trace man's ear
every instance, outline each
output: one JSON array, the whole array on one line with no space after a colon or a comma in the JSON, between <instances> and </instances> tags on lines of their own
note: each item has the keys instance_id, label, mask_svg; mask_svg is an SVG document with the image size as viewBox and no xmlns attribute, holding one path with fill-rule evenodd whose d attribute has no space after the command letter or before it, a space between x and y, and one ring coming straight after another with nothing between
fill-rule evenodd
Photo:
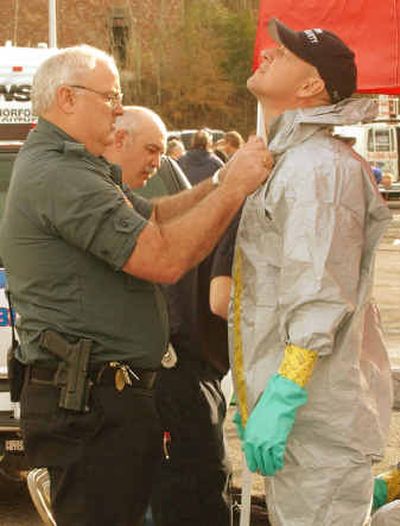
<instances>
[{"instance_id":1,"label":"man's ear","mask_svg":"<svg viewBox=\"0 0 400 526\"><path fill-rule=\"evenodd\" d=\"M123 148L128 138L128 132L124 129L118 129L115 131L114 138L114 145L117 151L121 151Z\"/></svg>"},{"instance_id":2,"label":"man's ear","mask_svg":"<svg viewBox=\"0 0 400 526\"><path fill-rule=\"evenodd\" d=\"M325 90L325 84L323 80L318 76L310 76L305 80L299 88L296 95L300 98L305 99L317 96L322 94Z\"/></svg>"},{"instance_id":3,"label":"man's ear","mask_svg":"<svg viewBox=\"0 0 400 526\"><path fill-rule=\"evenodd\" d=\"M69 86L65 85L62 85L57 88L56 95L56 103L59 108L63 113L70 114L74 113L75 106L76 102L76 95L73 89Z\"/></svg>"}]
</instances>

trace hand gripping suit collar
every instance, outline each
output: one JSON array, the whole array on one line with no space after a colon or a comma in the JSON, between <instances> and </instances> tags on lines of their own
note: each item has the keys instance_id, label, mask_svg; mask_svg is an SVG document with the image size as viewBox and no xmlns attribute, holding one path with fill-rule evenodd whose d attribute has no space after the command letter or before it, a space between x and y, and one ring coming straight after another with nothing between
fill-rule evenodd
<instances>
[{"instance_id":1,"label":"hand gripping suit collar","mask_svg":"<svg viewBox=\"0 0 400 526\"><path fill-rule=\"evenodd\" d=\"M347 100L333 106L287 112L276 121L272 127L269 146L276 156L276 164L268 181L246 200L238 233L233 274L234 284L230 308L229 331L231 361L237 398L242 420L247 420L271 377L277 373L287 344L314 351L319 357L308 385L308 402L299 409L288 441L284 468L274 479L271 488L277 524L299 525L298 517L293 516L302 506L307 525L329 524L326 514L336 515L328 506L318 511L318 505L304 507L304 492L296 507L296 496L280 491L289 478L293 481L286 488L302 487L307 470L321 466L320 475L334 484L335 473L332 466L362 465L363 469L349 471L348 481L368 480L356 505L353 501L354 517L363 515L372 493L372 477L369 483L369 467L365 459L382 455L390 419L392 393L389 361L384 347L376 308L370 299L373 277L374 252L390 220L390 213L381 198L367 166L349 147L331 136L333 125L354 123L370 119L374 111L370 101ZM300 475L291 469L300 465L305 469ZM287 513L284 502L290 502L292 511ZM320 497L329 499L321 488Z\"/></svg>"}]
</instances>

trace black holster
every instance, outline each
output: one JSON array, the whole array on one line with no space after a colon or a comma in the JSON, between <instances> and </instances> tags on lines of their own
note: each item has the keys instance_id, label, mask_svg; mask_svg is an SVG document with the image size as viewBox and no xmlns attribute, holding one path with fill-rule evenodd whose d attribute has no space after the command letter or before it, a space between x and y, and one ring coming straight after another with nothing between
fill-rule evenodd
<instances>
[{"instance_id":1,"label":"black holster","mask_svg":"<svg viewBox=\"0 0 400 526\"><path fill-rule=\"evenodd\" d=\"M40 346L59 359L58 365L54 379L54 384L60 388L60 394L59 407L72 411L87 412L90 410L89 403L89 399L92 383L88 373L90 355L92 344L91 340L82 338L75 343L71 343L57 332L49 329L42 332L40 336Z\"/></svg>"}]
</instances>

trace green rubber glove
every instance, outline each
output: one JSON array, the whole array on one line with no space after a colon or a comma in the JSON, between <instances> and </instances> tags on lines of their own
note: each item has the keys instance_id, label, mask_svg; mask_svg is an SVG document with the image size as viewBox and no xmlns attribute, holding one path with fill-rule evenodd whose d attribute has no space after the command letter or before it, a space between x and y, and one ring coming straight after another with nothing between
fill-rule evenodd
<instances>
[{"instance_id":1,"label":"green rubber glove","mask_svg":"<svg viewBox=\"0 0 400 526\"><path fill-rule=\"evenodd\" d=\"M243 426L241 417L239 412L237 411L236 411L233 417L233 421L235 424L237 433L240 440L243 441L244 437L244 428Z\"/></svg>"},{"instance_id":2,"label":"green rubber glove","mask_svg":"<svg viewBox=\"0 0 400 526\"><path fill-rule=\"evenodd\" d=\"M376 510L383 506L383 505L387 503L388 494L388 490L387 485L385 480L378 478L374 478L373 501L373 509Z\"/></svg>"},{"instance_id":3,"label":"green rubber glove","mask_svg":"<svg viewBox=\"0 0 400 526\"><path fill-rule=\"evenodd\" d=\"M269 381L265 390L251 413L245 428L244 437L244 451L248 467L253 472L258 471L265 476L272 476L279 470L283 468L286 442L295 420L297 409L306 403L308 398L307 391L292 381L276 373Z\"/></svg>"}]
</instances>

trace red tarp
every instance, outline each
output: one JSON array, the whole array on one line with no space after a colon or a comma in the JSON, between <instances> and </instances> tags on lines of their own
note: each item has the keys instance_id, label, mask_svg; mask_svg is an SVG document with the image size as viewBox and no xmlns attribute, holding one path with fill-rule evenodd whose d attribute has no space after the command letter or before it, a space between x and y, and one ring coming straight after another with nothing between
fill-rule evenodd
<instances>
[{"instance_id":1,"label":"red tarp","mask_svg":"<svg viewBox=\"0 0 400 526\"><path fill-rule=\"evenodd\" d=\"M291 28L297 30L312 28L318 28L327 29L337 34L355 51L358 70L358 91L362 93L375 93L400 94L400 0L260 0L258 27L255 48L254 68L258 66L261 50L271 46L272 42L267 34L267 22L270 17L276 17Z\"/></svg>"}]
</instances>

